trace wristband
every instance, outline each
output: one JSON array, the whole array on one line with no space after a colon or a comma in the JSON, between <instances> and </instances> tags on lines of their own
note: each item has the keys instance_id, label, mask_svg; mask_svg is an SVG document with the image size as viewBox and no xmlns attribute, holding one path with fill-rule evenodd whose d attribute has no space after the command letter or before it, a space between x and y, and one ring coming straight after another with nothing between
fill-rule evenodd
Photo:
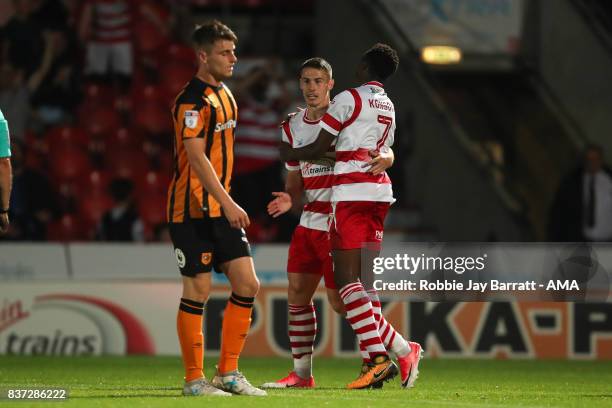
<instances>
[{"instance_id":1,"label":"wristband","mask_svg":"<svg viewBox=\"0 0 612 408\"><path fill-rule=\"evenodd\" d=\"M8 207L7 209L0 209L0 214L7 214L9 211Z\"/></svg>"}]
</instances>

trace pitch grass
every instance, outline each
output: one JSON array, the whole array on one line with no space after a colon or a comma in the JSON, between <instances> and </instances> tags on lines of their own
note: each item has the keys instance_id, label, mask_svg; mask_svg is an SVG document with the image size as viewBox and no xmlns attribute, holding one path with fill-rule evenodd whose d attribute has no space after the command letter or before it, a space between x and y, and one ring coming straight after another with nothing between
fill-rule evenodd
<instances>
[{"instance_id":1,"label":"pitch grass","mask_svg":"<svg viewBox=\"0 0 612 408\"><path fill-rule=\"evenodd\" d=\"M317 390L271 390L266 398L244 397L180 397L182 374L180 359L175 357L92 357L82 358L18 357L0 356L0 389L63 387L69 389L69 400L62 402L11 402L0 399L0 407L9 406L21 407L38 406L113 407L127 406L146 407L267 407L374 407L379 408L407 406L412 407L499 407L559 407L612 407L612 362L566 361L422 360L421 374L416 387L410 390L401 389L397 379L385 385L383 390L369 390L349 391L344 389L346 383L357 375L359 360L316 358L315 363L315 374L318 385ZM254 385L277 379L286 374L290 366L289 360L278 358L242 358L241 369ZM214 357L207 360L207 374L211 379Z\"/></svg>"}]
</instances>

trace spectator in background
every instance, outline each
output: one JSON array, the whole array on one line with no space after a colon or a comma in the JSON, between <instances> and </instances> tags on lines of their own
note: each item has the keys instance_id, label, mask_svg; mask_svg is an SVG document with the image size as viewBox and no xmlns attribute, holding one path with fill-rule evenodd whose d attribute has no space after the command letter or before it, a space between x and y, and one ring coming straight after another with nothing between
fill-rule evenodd
<instances>
[{"instance_id":1,"label":"spectator in background","mask_svg":"<svg viewBox=\"0 0 612 408\"><path fill-rule=\"evenodd\" d=\"M110 185L110 193L114 202L114 206L103 215L97 230L96 239L106 241L136 241L140 242L144 241L144 228L133 200L133 183L128 179L123 178L113 179Z\"/></svg>"},{"instance_id":2,"label":"spectator in background","mask_svg":"<svg viewBox=\"0 0 612 408\"><path fill-rule=\"evenodd\" d=\"M584 241L601 242L612 241L612 170L604 164L604 156L602 147L595 145L589 145L585 150L582 164L562 181L556 195L550 212L549 225L549 237L550 241L571 242L580 242Z\"/></svg>"},{"instance_id":3,"label":"spectator in background","mask_svg":"<svg viewBox=\"0 0 612 408\"><path fill-rule=\"evenodd\" d=\"M289 100L289 96L283 82L272 62L264 66L258 66L252 69L235 88L240 114L240 125L236 130L234 173L235 178L232 184L232 191L237 201L241 203L253 219L267 217L266 208L270 193L282 187L282 167L279 162L277 144L279 140L278 129ZM275 85L277 89L276 96L272 91Z\"/></svg>"},{"instance_id":4,"label":"spectator in background","mask_svg":"<svg viewBox=\"0 0 612 408\"><path fill-rule=\"evenodd\" d=\"M63 32L67 31L69 27L69 12L66 6L62 0L30 0L31 6L31 17L42 31Z\"/></svg>"},{"instance_id":5,"label":"spectator in background","mask_svg":"<svg viewBox=\"0 0 612 408\"><path fill-rule=\"evenodd\" d=\"M54 58L56 37L51 34L45 34L45 41L46 44L41 65L29 76L23 67L12 65L9 61L0 67L0 108L4 113L7 120L11 125L11 133L14 141L22 141L30 117L31 103L30 98L33 93L37 91L50 68Z\"/></svg>"},{"instance_id":6,"label":"spectator in background","mask_svg":"<svg viewBox=\"0 0 612 408\"><path fill-rule=\"evenodd\" d=\"M64 123L68 120L71 113L75 111L81 99L80 88L80 75L77 62L77 48L76 39L73 33L68 31L57 31L50 34L53 39L53 48L55 56L40 85L32 95L31 102L36 114L37 119L45 126Z\"/></svg>"},{"instance_id":7,"label":"spectator in background","mask_svg":"<svg viewBox=\"0 0 612 408\"><path fill-rule=\"evenodd\" d=\"M113 77L125 91L130 85L133 69L133 30L136 19L145 18L156 25L160 30L166 32L167 28L153 9L142 0L87 0L84 6L80 21L79 34L81 40L86 46L86 74L94 80L105 81L109 76Z\"/></svg>"},{"instance_id":8,"label":"spectator in background","mask_svg":"<svg viewBox=\"0 0 612 408\"><path fill-rule=\"evenodd\" d=\"M7 22L2 31L2 60L7 61L10 65L23 72L26 78L31 76L40 66L45 46L42 29L32 17L32 0L13 0L14 16Z\"/></svg>"},{"instance_id":9,"label":"spectator in background","mask_svg":"<svg viewBox=\"0 0 612 408\"><path fill-rule=\"evenodd\" d=\"M16 240L41 241L46 239L47 229L47 224L59 213L59 209L57 197L48 179L38 171L25 166L23 147L20 143L12 143L13 183L10 214L12 221L12 227L8 234L9 238Z\"/></svg>"}]
</instances>

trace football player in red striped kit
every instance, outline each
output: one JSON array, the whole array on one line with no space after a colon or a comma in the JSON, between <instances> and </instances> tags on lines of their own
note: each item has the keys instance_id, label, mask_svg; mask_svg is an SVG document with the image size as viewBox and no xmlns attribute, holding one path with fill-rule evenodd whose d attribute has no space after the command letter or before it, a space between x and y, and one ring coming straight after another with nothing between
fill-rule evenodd
<instances>
[{"instance_id":1,"label":"football player in red striped kit","mask_svg":"<svg viewBox=\"0 0 612 408\"><path fill-rule=\"evenodd\" d=\"M342 92L334 98L320 122L321 129L316 140L300 148L283 142L280 149L281 159L289 162L299 160L315 160L324 155L335 141L335 161L331 201L333 214L330 229L330 236L334 267L334 279L346 310L346 317L368 355L369 361L358 378L347 385L350 390L377 386L397 375L398 369L389 356L387 349L391 349L397 355L401 370L403 387L412 387L418 374L418 366L421 356L421 346L417 343L406 341L393 331L380 312L380 302L375 291L362 283L370 280L371 269L362 271L362 254L372 260L380 251L384 229L383 224L390 205L394 202L391 181L385 171L373 172L370 163L372 150L383 156L389 152L394 139L395 123L395 112L393 103L387 95L382 83L396 71L399 61L397 52L386 44L376 44L363 54L357 70L357 78L362 85Z\"/></svg>"}]
</instances>

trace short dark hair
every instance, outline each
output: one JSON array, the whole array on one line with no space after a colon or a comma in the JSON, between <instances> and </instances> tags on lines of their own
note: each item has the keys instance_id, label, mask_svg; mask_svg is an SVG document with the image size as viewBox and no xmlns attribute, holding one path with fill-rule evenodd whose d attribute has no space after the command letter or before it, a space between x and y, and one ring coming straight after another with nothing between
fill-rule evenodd
<instances>
[{"instance_id":1,"label":"short dark hair","mask_svg":"<svg viewBox=\"0 0 612 408\"><path fill-rule=\"evenodd\" d=\"M377 43L364 53L361 60L366 63L371 74L384 81L394 73L395 73L399 64L399 60L398 53L393 48L386 44Z\"/></svg>"},{"instance_id":2,"label":"short dark hair","mask_svg":"<svg viewBox=\"0 0 612 408\"><path fill-rule=\"evenodd\" d=\"M218 40L229 40L235 43L239 40L236 35L229 27L217 20L213 20L205 22L201 25L197 25L192 35L192 40L194 47L199 48L206 46L211 46Z\"/></svg>"},{"instance_id":3,"label":"short dark hair","mask_svg":"<svg viewBox=\"0 0 612 408\"><path fill-rule=\"evenodd\" d=\"M324 59L319 57L315 57L306 60L302 64L300 68L300 75L305 68L312 68L321 70L325 71L328 75L330 79L333 77L333 73L331 65Z\"/></svg>"}]
</instances>

